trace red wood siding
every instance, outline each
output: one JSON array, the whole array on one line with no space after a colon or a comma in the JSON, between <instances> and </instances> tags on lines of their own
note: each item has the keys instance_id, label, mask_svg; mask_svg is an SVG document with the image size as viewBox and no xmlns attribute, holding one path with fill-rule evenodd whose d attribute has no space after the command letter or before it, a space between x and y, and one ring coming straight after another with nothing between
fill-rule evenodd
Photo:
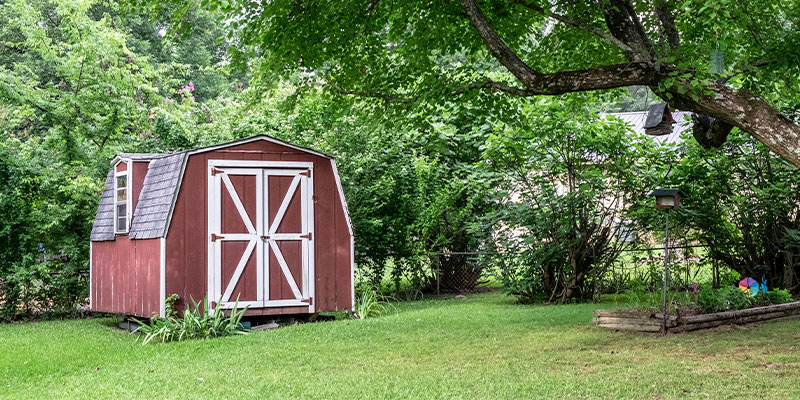
<instances>
[{"instance_id":1,"label":"red wood siding","mask_svg":"<svg viewBox=\"0 0 800 400\"><path fill-rule=\"evenodd\" d=\"M332 311L352 308L350 237L344 212L329 159L262 140L190 156L188 161L166 240L166 296L176 292L185 301L191 298L199 302L206 296L208 263L207 196L207 163L209 159L283 161L305 161L314 163L313 185L314 189L315 294L314 301L317 311ZM266 315L299 313L306 312L304 307L284 307L248 310L248 315ZM287 254L292 252L287 247Z\"/></svg>"},{"instance_id":2,"label":"red wood siding","mask_svg":"<svg viewBox=\"0 0 800 400\"><path fill-rule=\"evenodd\" d=\"M92 311L115 313L147 317L159 312L160 302L160 239L132 240L122 234L113 241L92 242Z\"/></svg>"},{"instance_id":3,"label":"red wood siding","mask_svg":"<svg viewBox=\"0 0 800 400\"><path fill-rule=\"evenodd\" d=\"M116 169L117 172L122 172L127 170L127 163L125 162L121 162L117 164Z\"/></svg>"},{"instance_id":4,"label":"red wood siding","mask_svg":"<svg viewBox=\"0 0 800 400\"><path fill-rule=\"evenodd\" d=\"M132 196L132 211L136 209L141 190L142 190L145 177L147 173L149 162L133 162L133 166L132 169L133 173L131 182L132 192L130 195Z\"/></svg>"}]
</instances>

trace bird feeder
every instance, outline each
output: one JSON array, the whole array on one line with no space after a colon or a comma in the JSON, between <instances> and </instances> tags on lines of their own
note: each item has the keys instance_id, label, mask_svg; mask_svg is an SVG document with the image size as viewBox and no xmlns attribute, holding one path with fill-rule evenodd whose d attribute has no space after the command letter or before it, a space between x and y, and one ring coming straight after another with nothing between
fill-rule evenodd
<instances>
[{"instance_id":1,"label":"bird feeder","mask_svg":"<svg viewBox=\"0 0 800 400\"><path fill-rule=\"evenodd\" d=\"M651 192L650 196L656 197L655 208L668 209L680 209L680 204L681 199L684 195L683 192L678 189L656 189Z\"/></svg>"}]
</instances>

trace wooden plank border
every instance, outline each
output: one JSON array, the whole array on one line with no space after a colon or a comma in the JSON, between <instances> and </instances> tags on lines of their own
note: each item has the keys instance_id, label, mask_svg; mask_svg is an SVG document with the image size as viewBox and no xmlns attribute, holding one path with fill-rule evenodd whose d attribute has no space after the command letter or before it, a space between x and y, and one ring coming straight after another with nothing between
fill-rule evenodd
<instances>
[{"instance_id":1,"label":"wooden plank border","mask_svg":"<svg viewBox=\"0 0 800 400\"><path fill-rule=\"evenodd\" d=\"M681 317L669 316L667 320L666 332L675 333L696 331L710 329L726 325L743 325L751 323L786 320L800 318L800 301L789 303L714 313ZM642 311L632 310L595 310L593 320L596 326L616 330L643 332L665 332L662 313L653 313L649 315L643 315Z\"/></svg>"}]
</instances>

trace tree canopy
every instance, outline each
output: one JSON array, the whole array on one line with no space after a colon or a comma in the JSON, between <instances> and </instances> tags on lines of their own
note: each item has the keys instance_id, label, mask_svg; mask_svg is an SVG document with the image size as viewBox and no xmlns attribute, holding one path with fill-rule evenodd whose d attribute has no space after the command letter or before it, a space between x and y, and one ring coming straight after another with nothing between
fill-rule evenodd
<instances>
[{"instance_id":1,"label":"tree canopy","mask_svg":"<svg viewBox=\"0 0 800 400\"><path fill-rule=\"evenodd\" d=\"M800 167L800 127L797 123L800 64L800 3L788 1L679 0L507 1L383 1L379 0L336 2L280 0L265 2L250 0L204 0L198 3L173 0L146 2L149 7L177 10L174 21L181 22L180 11L200 6L222 11L222 20L228 27L233 63L253 68L264 80L302 72L308 84L321 85L341 93L373 97L387 101L411 103L468 95L477 90L516 96L548 95L645 85L676 108L713 117L713 123L697 127L695 138L706 147L720 147L733 127L746 131L788 162ZM713 75L711 61L713 52L721 52L724 62Z\"/></svg>"}]
</instances>

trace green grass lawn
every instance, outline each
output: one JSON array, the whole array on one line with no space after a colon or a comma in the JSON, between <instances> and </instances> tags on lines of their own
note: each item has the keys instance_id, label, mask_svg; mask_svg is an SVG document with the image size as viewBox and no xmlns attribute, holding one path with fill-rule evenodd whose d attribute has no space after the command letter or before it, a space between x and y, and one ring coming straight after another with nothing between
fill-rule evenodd
<instances>
[{"instance_id":1,"label":"green grass lawn","mask_svg":"<svg viewBox=\"0 0 800 400\"><path fill-rule=\"evenodd\" d=\"M466 300L447 299L397 303L395 313L373 320L348 320L294 326L242 336L199 341L142 346L135 336L109 327L115 320L99 319L0 325L0 398L118 398L141 397L194 399L199 398L341 398L345 399L404 398L729 398L800 399L800 321L772 323L755 327L667 337L652 337L604 330L591 326L592 310L620 305L589 304L557 306L525 306L511 304L510 299L498 293L472 295Z\"/></svg>"}]
</instances>

